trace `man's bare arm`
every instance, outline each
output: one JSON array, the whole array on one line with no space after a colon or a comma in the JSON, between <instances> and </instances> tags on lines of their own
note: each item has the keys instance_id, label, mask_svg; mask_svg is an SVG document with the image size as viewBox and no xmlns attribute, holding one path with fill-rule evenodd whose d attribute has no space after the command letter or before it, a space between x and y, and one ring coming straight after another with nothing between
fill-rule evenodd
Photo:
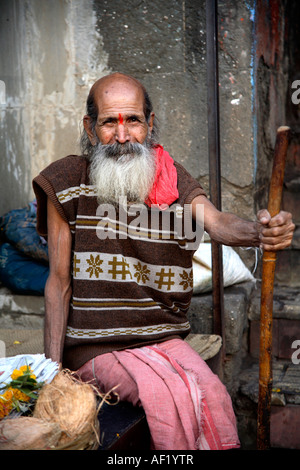
<instances>
[{"instance_id":1,"label":"man's bare arm","mask_svg":"<svg viewBox=\"0 0 300 470\"><path fill-rule=\"evenodd\" d=\"M196 218L196 204L204 204L204 221L198 221L199 223L204 224L204 228L209 234L212 239L219 243L232 246L261 246L264 250L271 251L277 251L286 248L291 244L295 227L290 213L282 211L274 217L272 219L267 210L262 210L257 213L257 221L253 222L242 219L234 214L218 211L212 203L204 196L198 196L192 203L192 209L193 217Z\"/></svg>"},{"instance_id":2,"label":"man's bare arm","mask_svg":"<svg viewBox=\"0 0 300 470\"><path fill-rule=\"evenodd\" d=\"M48 198L47 207L48 244L50 271L45 288L45 315L44 338L45 355L55 361L61 363L69 309L69 305L71 294L71 233L68 225L58 213L51 201Z\"/></svg>"}]
</instances>

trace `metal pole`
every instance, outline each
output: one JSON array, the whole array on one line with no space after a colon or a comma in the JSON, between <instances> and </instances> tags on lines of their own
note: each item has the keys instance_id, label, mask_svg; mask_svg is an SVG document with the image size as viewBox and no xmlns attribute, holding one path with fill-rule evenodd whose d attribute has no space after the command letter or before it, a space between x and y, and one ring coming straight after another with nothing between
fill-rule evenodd
<instances>
[{"instance_id":1,"label":"metal pole","mask_svg":"<svg viewBox=\"0 0 300 470\"><path fill-rule=\"evenodd\" d=\"M221 182L220 159L220 135L219 112L219 87L218 54L217 0L206 0L206 37L207 45L206 49L207 55L207 90L208 136L209 170L210 195L211 201L217 209L221 210ZM222 246L212 240L212 272L213 304L214 332L222 337L223 345L223 354L225 349L224 314L223 287L223 271Z\"/></svg>"}]
</instances>

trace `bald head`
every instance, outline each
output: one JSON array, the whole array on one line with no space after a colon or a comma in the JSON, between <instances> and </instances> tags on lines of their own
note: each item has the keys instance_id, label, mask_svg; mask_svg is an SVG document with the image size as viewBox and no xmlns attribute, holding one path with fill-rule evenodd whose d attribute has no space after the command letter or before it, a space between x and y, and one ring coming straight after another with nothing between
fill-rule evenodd
<instances>
[{"instance_id":1,"label":"bald head","mask_svg":"<svg viewBox=\"0 0 300 470\"><path fill-rule=\"evenodd\" d=\"M146 120L148 121L153 108L150 98L144 86L138 80L131 76L122 73L116 72L101 78L94 83L90 90L87 100L87 114L94 119L97 119L99 109L98 109L102 99L109 95L115 94L121 90L125 95L131 92L135 92L140 95L140 96L143 101L143 107Z\"/></svg>"},{"instance_id":2,"label":"bald head","mask_svg":"<svg viewBox=\"0 0 300 470\"><path fill-rule=\"evenodd\" d=\"M101 78L94 83L89 93L95 94L100 93L108 93L120 87L124 87L124 90L129 89L135 88L140 91L144 94L146 91L143 85L138 80L131 76L122 73L116 72Z\"/></svg>"}]
</instances>

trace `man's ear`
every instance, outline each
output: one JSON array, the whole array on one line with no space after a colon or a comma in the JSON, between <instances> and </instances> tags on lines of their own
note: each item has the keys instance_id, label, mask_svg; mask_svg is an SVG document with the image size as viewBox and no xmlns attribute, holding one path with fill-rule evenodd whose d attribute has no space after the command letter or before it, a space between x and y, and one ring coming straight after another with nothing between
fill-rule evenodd
<instances>
[{"instance_id":1,"label":"man's ear","mask_svg":"<svg viewBox=\"0 0 300 470\"><path fill-rule=\"evenodd\" d=\"M92 128L92 120L90 116L86 115L85 115L83 119L83 125L86 132L88 136L90 141L93 146L97 144L97 138L93 129Z\"/></svg>"},{"instance_id":2,"label":"man's ear","mask_svg":"<svg viewBox=\"0 0 300 470\"><path fill-rule=\"evenodd\" d=\"M154 120L155 115L154 112L151 112L148 123L148 127L149 127L151 133L152 133Z\"/></svg>"}]
</instances>

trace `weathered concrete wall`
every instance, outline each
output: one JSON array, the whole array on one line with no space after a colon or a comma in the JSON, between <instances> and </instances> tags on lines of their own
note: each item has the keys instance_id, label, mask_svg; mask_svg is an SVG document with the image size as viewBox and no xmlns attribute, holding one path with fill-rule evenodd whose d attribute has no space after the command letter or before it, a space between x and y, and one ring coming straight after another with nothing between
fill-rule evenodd
<instances>
[{"instance_id":1,"label":"weathered concrete wall","mask_svg":"<svg viewBox=\"0 0 300 470\"><path fill-rule=\"evenodd\" d=\"M0 213L19 207L23 207L32 198L31 181L36 174L53 160L78 151L77 145L80 121L84 112L84 103L91 84L100 76L108 72L107 63L107 55L101 46L101 37L96 29L96 19L91 0L56 0L52 1L44 0L0 0L0 41L1 45L0 58L0 79L6 84L5 102L0 106L1 114L0 130L1 134L1 184Z\"/></svg>"},{"instance_id":2,"label":"weathered concrete wall","mask_svg":"<svg viewBox=\"0 0 300 470\"><path fill-rule=\"evenodd\" d=\"M277 128L282 125L286 125L286 104L288 81L288 75L289 59L286 53L286 37L288 24L286 20L285 10L286 0L276 0L269 2L258 0L257 5L255 31L256 42L254 67L255 87L255 127L254 131L257 144L255 159L256 163L255 198L258 207L267 205L268 192L272 166Z\"/></svg>"},{"instance_id":3,"label":"weathered concrete wall","mask_svg":"<svg viewBox=\"0 0 300 470\"><path fill-rule=\"evenodd\" d=\"M276 0L269 2L258 0L256 4L254 73L255 87L254 112L254 124L253 133L255 140L254 154L256 167L254 199L256 208L266 207L268 202L269 183L271 175L277 127L288 124L291 128L291 135L286 164L282 203L281 208L291 212L297 227L291 248L278 253L276 266L275 281L287 285L299 285L300 280L299 269L300 256L299 245L300 233L299 229L300 221L300 154L299 119L299 103L293 103L292 96L295 91L292 87L293 82L300 78L299 65L299 29L298 20L300 11L299 2L290 2L286 0Z\"/></svg>"},{"instance_id":4,"label":"weathered concrete wall","mask_svg":"<svg viewBox=\"0 0 300 470\"><path fill-rule=\"evenodd\" d=\"M6 83L6 104L1 106L1 185L0 213L25 205L32 196L30 179L50 162L69 153L77 152L80 122L84 112L85 100L90 86L95 79L110 71L119 71L129 73L141 79L150 92L161 127L161 142L176 160L180 161L208 190L208 169L206 103L206 67L205 0L126 1L112 0L13 0L9 2L1 0L1 24L0 79ZM255 1L219 0L220 85L222 182L223 208L252 219L254 212L253 194L256 167L253 138L253 33Z\"/></svg>"}]
</instances>

